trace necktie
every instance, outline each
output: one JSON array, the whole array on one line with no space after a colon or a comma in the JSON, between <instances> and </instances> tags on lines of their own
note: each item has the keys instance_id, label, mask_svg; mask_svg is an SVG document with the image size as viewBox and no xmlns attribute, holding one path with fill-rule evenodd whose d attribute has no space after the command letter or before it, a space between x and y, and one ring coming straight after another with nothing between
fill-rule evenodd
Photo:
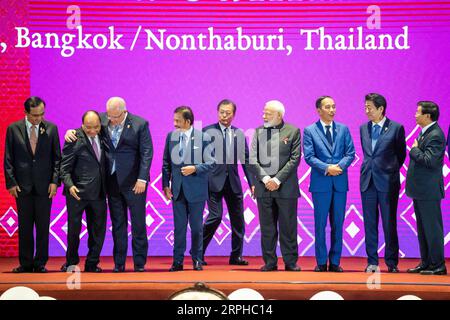
<instances>
[{"instance_id":1,"label":"necktie","mask_svg":"<svg viewBox=\"0 0 450 320\"><path fill-rule=\"evenodd\" d=\"M180 142L179 155L181 160L184 160L184 156L186 147L185 138L185 134L183 133L181 133L180 138Z\"/></svg>"},{"instance_id":2,"label":"necktie","mask_svg":"<svg viewBox=\"0 0 450 320\"><path fill-rule=\"evenodd\" d=\"M119 125L117 125L113 128L111 136L111 141L115 149L117 147L119 140ZM115 173L116 169L116 167L115 156L113 152L113 161L111 171L111 175Z\"/></svg>"},{"instance_id":3,"label":"necktie","mask_svg":"<svg viewBox=\"0 0 450 320\"><path fill-rule=\"evenodd\" d=\"M375 147L378 139L380 135L380 133L381 127L377 124L373 126L372 131L372 149L373 151Z\"/></svg>"},{"instance_id":4,"label":"necktie","mask_svg":"<svg viewBox=\"0 0 450 320\"><path fill-rule=\"evenodd\" d=\"M37 143L36 125L32 125L31 127L30 138L30 143L33 155L35 154Z\"/></svg>"},{"instance_id":5,"label":"necktie","mask_svg":"<svg viewBox=\"0 0 450 320\"><path fill-rule=\"evenodd\" d=\"M325 126L326 128L326 138L328 142L332 147L333 144L333 140L331 134L331 130L330 132L331 125L327 125Z\"/></svg>"},{"instance_id":6,"label":"necktie","mask_svg":"<svg viewBox=\"0 0 450 320\"><path fill-rule=\"evenodd\" d=\"M225 128L223 132L223 150L224 164L228 163L228 156L230 144L229 143L228 133L229 129L227 128Z\"/></svg>"},{"instance_id":7,"label":"necktie","mask_svg":"<svg viewBox=\"0 0 450 320\"><path fill-rule=\"evenodd\" d=\"M91 141L92 147L96 156L97 160L100 161L100 154L98 146L96 142L95 138L91 138Z\"/></svg>"},{"instance_id":8,"label":"necktie","mask_svg":"<svg viewBox=\"0 0 450 320\"><path fill-rule=\"evenodd\" d=\"M115 148L117 147L119 139L119 125L117 125L113 128L112 133L111 140Z\"/></svg>"}]
</instances>

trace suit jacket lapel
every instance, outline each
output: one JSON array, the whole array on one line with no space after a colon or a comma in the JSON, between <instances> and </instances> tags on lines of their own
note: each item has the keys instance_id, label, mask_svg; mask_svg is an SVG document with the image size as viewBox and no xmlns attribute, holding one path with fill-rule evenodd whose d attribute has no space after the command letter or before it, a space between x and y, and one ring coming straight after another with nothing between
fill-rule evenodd
<instances>
[{"instance_id":1,"label":"suit jacket lapel","mask_svg":"<svg viewBox=\"0 0 450 320\"><path fill-rule=\"evenodd\" d=\"M83 142L87 147L87 148L97 162L99 164L100 164L99 160L98 160L96 155L94 151L91 143L91 139L86 135L84 131L82 131L83 137ZM102 153L102 149L100 145L98 145L99 151L100 156Z\"/></svg>"},{"instance_id":2,"label":"suit jacket lapel","mask_svg":"<svg viewBox=\"0 0 450 320\"><path fill-rule=\"evenodd\" d=\"M123 127L116 149L119 148L124 139L125 135L127 135L128 134L131 127L131 125L130 114L128 113L125 121Z\"/></svg>"},{"instance_id":3,"label":"suit jacket lapel","mask_svg":"<svg viewBox=\"0 0 450 320\"><path fill-rule=\"evenodd\" d=\"M33 155L30 142L29 139L27 129L25 120L23 120L20 125L19 127L23 137L23 141L25 142L25 145L31 157L33 157Z\"/></svg>"},{"instance_id":4,"label":"suit jacket lapel","mask_svg":"<svg viewBox=\"0 0 450 320\"><path fill-rule=\"evenodd\" d=\"M386 120L382 128L381 127L380 135L376 143L374 148L373 153L375 153L378 148L378 147L381 142L385 137L387 132L388 132L389 128L390 128L391 122L387 117Z\"/></svg>"},{"instance_id":5,"label":"suit jacket lapel","mask_svg":"<svg viewBox=\"0 0 450 320\"><path fill-rule=\"evenodd\" d=\"M373 154L372 147L372 141L371 137L372 133L372 123L373 122L369 121L366 126L366 128L362 130L362 132L363 148L364 148L366 153L371 156Z\"/></svg>"},{"instance_id":6,"label":"suit jacket lapel","mask_svg":"<svg viewBox=\"0 0 450 320\"><path fill-rule=\"evenodd\" d=\"M319 120L316 124L315 130L322 140L324 144L328 149L330 152L331 154L332 152L332 146L331 146L326 138L324 131L324 129L320 121Z\"/></svg>"},{"instance_id":7,"label":"suit jacket lapel","mask_svg":"<svg viewBox=\"0 0 450 320\"><path fill-rule=\"evenodd\" d=\"M435 124L428 128L424 134L420 137L419 146L421 146L425 140L426 138L429 134L431 132L436 128L437 124L437 121Z\"/></svg>"},{"instance_id":8,"label":"suit jacket lapel","mask_svg":"<svg viewBox=\"0 0 450 320\"><path fill-rule=\"evenodd\" d=\"M338 137L341 131L340 128L339 129L334 121L333 121L332 125L333 131L332 141L333 140L332 152L333 154L335 150L337 145L338 141L340 141L340 139L338 139Z\"/></svg>"}]
</instances>

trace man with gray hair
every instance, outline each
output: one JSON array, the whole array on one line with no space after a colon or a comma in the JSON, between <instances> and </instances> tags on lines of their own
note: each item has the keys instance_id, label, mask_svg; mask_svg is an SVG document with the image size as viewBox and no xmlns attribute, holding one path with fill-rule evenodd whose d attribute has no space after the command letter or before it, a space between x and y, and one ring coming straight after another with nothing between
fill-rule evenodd
<instances>
[{"instance_id":1,"label":"man with gray hair","mask_svg":"<svg viewBox=\"0 0 450 320\"><path fill-rule=\"evenodd\" d=\"M301 153L301 134L299 129L282 121L286 110L281 102L274 100L266 103L263 115L264 125L256 129L253 139L251 148L250 161L256 177L255 186L255 195L257 199L261 232L262 253L265 264L260 271L274 271L278 269L276 251L278 236L286 271L301 271L297 264L298 256L297 229L297 208L300 195L298 183L297 170L300 163Z\"/></svg>"},{"instance_id":2,"label":"man with gray hair","mask_svg":"<svg viewBox=\"0 0 450 320\"><path fill-rule=\"evenodd\" d=\"M102 125L101 136L104 141L107 164L107 186L108 202L113 230L112 230L114 245L113 253L115 266L113 272L124 272L128 245L128 210L130 211L134 268L135 272L144 272L148 251L148 243L145 220L145 214L147 183L149 179L149 172L153 155L153 146L147 120L127 112L125 100L119 97L112 97L107 102L107 112L100 115ZM73 131L69 130L66 135L66 141L76 141L76 136L72 135Z\"/></svg>"}]
</instances>

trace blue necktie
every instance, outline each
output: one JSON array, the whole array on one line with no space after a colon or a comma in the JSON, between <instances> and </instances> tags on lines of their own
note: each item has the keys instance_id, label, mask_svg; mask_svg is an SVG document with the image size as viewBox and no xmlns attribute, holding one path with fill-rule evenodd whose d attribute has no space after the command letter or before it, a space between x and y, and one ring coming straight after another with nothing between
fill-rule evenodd
<instances>
[{"instance_id":1,"label":"blue necktie","mask_svg":"<svg viewBox=\"0 0 450 320\"><path fill-rule=\"evenodd\" d=\"M330 128L331 130L331 125L327 125L325 126L326 128L326 138L328 142L332 147L333 144L333 140L332 138Z\"/></svg>"},{"instance_id":2,"label":"blue necktie","mask_svg":"<svg viewBox=\"0 0 450 320\"><path fill-rule=\"evenodd\" d=\"M378 139L380 135L380 133L381 127L377 124L373 126L372 131L372 151L373 151L376 145Z\"/></svg>"},{"instance_id":3,"label":"blue necktie","mask_svg":"<svg viewBox=\"0 0 450 320\"><path fill-rule=\"evenodd\" d=\"M111 141L115 149L117 147L119 140L119 125L117 125L113 128L111 136ZM115 160L114 158L113 161L111 172L111 175L115 173L116 169L116 165Z\"/></svg>"}]
</instances>

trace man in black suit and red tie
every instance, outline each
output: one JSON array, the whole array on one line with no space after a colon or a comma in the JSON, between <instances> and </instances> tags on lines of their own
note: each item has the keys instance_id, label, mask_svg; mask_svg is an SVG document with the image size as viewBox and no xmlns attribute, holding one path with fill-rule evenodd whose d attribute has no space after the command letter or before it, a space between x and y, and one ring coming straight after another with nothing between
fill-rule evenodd
<instances>
[{"instance_id":1,"label":"man in black suit and red tie","mask_svg":"<svg viewBox=\"0 0 450 320\"><path fill-rule=\"evenodd\" d=\"M447 275L444 253L444 234L441 207L441 201L445 197L443 177L443 167L445 151L445 136L437 122L439 118L439 106L432 101L419 101L415 117L416 123L422 128L419 137L414 142L410 152L410 163L408 169L406 181L406 193L413 201L417 224L417 233L419 242L421 261L417 267L406 270L409 273L418 273L426 275Z\"/></svg>"},{"instance_id":2,"label":"man in black suit and red tie","mask_svg":"<svg viewBox=\"0 0 450 320\"><path fill-rule=\"evenodd\" d=\"M106 203L105 160L104 147L100 138L101 122L99 114L95 111L87 111L82 118L83 126L75 131L78 138L75 142L66 142L63 149L61 164L61 178L65 186L65 194L67 203L68 223L68 242L66 258L66 263L62 266L61 271L72 271L79 262L78 250L79 246L83 212L86 211L87 228L89 237L88 242L89 251L86 258L85 267L85 272L103 272L98 265L101 251L104 241L106 230L107 207Z\"/></svg>"},{"instance_id":3,"label":"man in black suit and red tie","mask_svg":"<svg viewBox=\"0 0 450 320\"><path fill-rule=\"evenodd\" d=\"M225 199L229 214L232 231L231 255L230 253L229 264L234 265L248 265L248 262L242 258L243 246L245 231L244 208L243 203L243 192L238 169L238 161L241 162L248 183L252 190L252 195L254 188L254 179L249 166L249 151L244 132L240 129L235 127L231 124L236 112L236 104L230 100L226 99L220 102L217 107L219 122L208 126L202 130L210 135L209 136L214 137L217 148L215 153L217 164L209 175L209 191L208 206L209 214L203 227L203 256L214 235L222 220L223 210L223 199ZM204 260L202 264L207 264Z\"/></svg>"},{"instance_id":4,"label":"man in black suit and red tie","mask_svg":"<svg viewBox=\"0 0 450 320\"><path fill-rule=\"evenodd\" d=\"M390 273L398 273L399 247L397 229L397 210L400 186L400 169L404 162L406 155L405 131L402 125L386 117L387 101L382 95L375 93L365 95L365 111L369 121L360 127L361 144L364 154L364 160L361 167L360 186L364 219L366 252L368 256L368 264L365 271L369 273L379 271L378 242L378 233L379 217L381 213L385 244L385 262Z\"/></svg>"},{"instance_id":5,"label":"man in black suit and red tie","mask_svg":"<svg viewBox=\"0 0 450 320\"><path fill-rule=\"evenodd\" d=\"M16 198L19 224L19 266L12 271L16 273L33 272L43 273L47 272L46 265L48 258L49 230L51 205L59 184L59 174L61 153L57 127L52 123L44 120L45 102L38 97L30 97L25 102L25 119L13 123L7 128L5 148L4 164L6 187L11 195ZM36 229L36 242L34 237L34 227ZM36 251L33 249L36 243Z\"/></svg>"}]
</instances>

